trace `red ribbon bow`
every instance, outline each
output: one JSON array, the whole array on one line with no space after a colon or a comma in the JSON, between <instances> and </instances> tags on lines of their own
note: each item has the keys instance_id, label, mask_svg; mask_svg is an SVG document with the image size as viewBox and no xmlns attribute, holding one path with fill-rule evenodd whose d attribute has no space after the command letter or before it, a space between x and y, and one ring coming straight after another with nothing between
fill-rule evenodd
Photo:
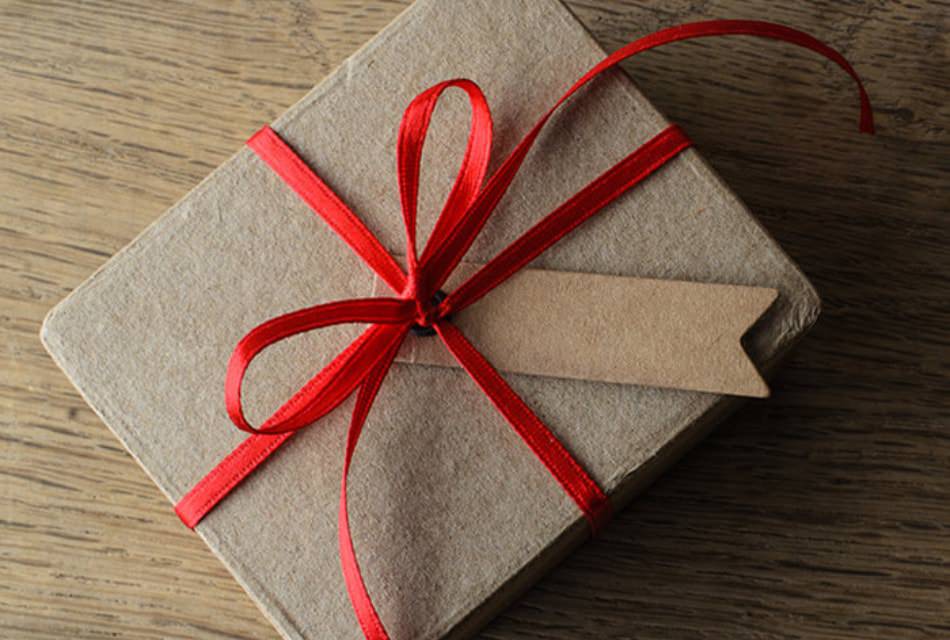
<instances>
[{"instance_id":1,"label":"red ribbon bow","mask_svg":"<svg viewBox=\"0 0 950 640\"><path fill-rule=\"evenodd\" d=\"M317 305L271 319L252 330L239 342L228 364L225 390L227 413L238 428L254 434L226 458L177 504L176 511L188 527L194 527L210 510L294 432L320 419L357 390L357 397L346 442L339 517L339 541L344 577L358 621L367 639L384 640L388 637L364 585L350 535L346 500L348 469L367 414L402 342L412 327L433 331L568 494L596 531L608 519L610 507L604 492L492 366L451 322L449 317L480 299L597 212L692 144L678 127L670 126L600 176L536 224L446 297L439 291L471 245L511 183L536 138L556 109L589 81L636 53L670 42L692 38L733 34L758 36L787 41L814 50L840 65L858 84L861 108L860 130L874 132L869 100L855 71L840 54L805 33L767 22L722 20L696 23L666 29L632 42L609 56L579 79L537 123L483 186L491 152L492 124L488 105L479 86L465 78L443 82L418 95L404 112L397 143L397 163L402 213L406 229L407 273L362 222L271 128L265 126L247 143L391 288L395 296L357 299ZM361 335L257 429L248 424L241 405L241 384L251 360L266 347L295 334L342 323L370 324ZM421 154L433 111L446 88L461 88L469 96L472 112L469 139L458 174L421 256L416 249L416 216Z\"/></svg>"}]
</instances>

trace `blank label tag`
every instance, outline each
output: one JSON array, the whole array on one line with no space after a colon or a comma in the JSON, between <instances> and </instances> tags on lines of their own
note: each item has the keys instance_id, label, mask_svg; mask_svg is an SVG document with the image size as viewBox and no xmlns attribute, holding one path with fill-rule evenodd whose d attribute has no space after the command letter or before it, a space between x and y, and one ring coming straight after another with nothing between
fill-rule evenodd
<instances>
[{"instance_id":1,"label":"blank label tag","mask_svg":"<svg viewBox=\"0 0 950 640\"><path fill-rule=\"evenodd\" d=\"M496 368L506 372L700 391L739 396L766 397L770 391L740 343L744 334L778 297L776 289L525 269L451 319ZM459 366L438 337L408 335L396 361L441 366ZM479 265L462 263L446 288L447 292L477 270ZM393 295L377 277L373 295Z\"/></svg>"}]
</instances>

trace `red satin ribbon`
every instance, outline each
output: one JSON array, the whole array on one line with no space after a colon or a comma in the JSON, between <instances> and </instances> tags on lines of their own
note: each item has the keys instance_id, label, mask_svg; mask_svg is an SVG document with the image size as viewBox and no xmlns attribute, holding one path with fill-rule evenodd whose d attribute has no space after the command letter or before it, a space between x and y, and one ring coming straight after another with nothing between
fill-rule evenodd
<instances>
[{"instance_id":1,"label":"red satin ribbon","mask_svg":"<svg viewBox=\"0 0 950 640\"><path fill-rule=\"evenodd\" d=\"M541 130L556 109L589 81L636 53L677 40L720 35L753 35L786 41L818 52L841 66L858 84L861 110L860 131L874 132L869 99L855 71L840 54L805 33L767 22L726 20L695 23L666 29L632 42L611 55L582 76L537 123L484 185L493 140L490 110L479 87L467 79L443 82L416 96L403 115L397 143L398 178L406 236L406 272L364 224L271 128L265 126L247 143L391 288L395 296L348 300L317 305L274 318L253 329L239 342L228 365L225 389L227 413L237 427L252 434L176 504L176 511L187 526L194 527L208 512L291 435L323 417L356 391L357 397L346 441L339 516L339 543L344 579L359 623L367 639L382 640L389 638L366 590L352 544L347 507L347 476L355 448L370 408L404 338L414 325L434 329L447 348L575 503L596 532L609 517L610 507L605 493L449 318L485 295L600 210L692 144L678 127L670 126L585 187L527 231L443 300L434 297L471 245L507 189ZM244 415L241 400L241 384L251 360L269 345L299 333L342 323L369 324L364 332L258 428L251 427ZM444 90L455 87L467 92L472 110L470 132L461 167L421 256L416 245L416 215L421 155L433 111Z\"/></svg>"}]
</instances>

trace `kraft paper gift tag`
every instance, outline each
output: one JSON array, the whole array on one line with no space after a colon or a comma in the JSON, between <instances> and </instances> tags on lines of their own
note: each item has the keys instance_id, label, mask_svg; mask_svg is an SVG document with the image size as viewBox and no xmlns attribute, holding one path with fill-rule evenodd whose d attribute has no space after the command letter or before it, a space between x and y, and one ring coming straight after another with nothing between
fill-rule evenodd
<instances>
[{"instance_id":1,"label":"kraft paper gift tag","mask_svg":"<svg viewBox=\"0 0 950 640\"><path fill-rule=\"evenodd\" d=\"M525 269L451 320L474 343L493 366L505 372L582 380L712 392L749 397L766 397L769 390L742 347L741 338L778 297L776 289L767 288L613 276L585 273ZM441 341L410 336L395 357L398 362L455 367L460 366ZM461 263L447 282L450 291L476 272L478 265ZM373 296L391 296L389 286L375 275Z\"/></svg>"},{"instance_id":2,"label":"kraft paper gift tag","mask_svg":"<svg viewBox=\"0 0 950 640\"><path fill-rule=\"evenodd\" d=\"M52 311L43 328L43 341L78 389L173 503L245 437L230 424L223 405L224 370L233 346L251 327L276 315L322 301L365 296L374 276L252 152L244 147ZM587 526L574 506L462 371L410 354L418 362L393 365L369 418L351 473L350 517L367 584L387 628L395 638L461 637L470 634L587 536ZM272 125L396 254L404 244L393 157L400 112L418 92L445 78L470 77L486 91L496 124L495 158L501 158L571 82L605 54L567 9L555 0L420 0ZM531 269L548 272L762 287L778 297L744 341L759 368L769 368L816 320L820 303L808 281L694 150L688 150L534 262ZM198 525L197 531L287 639L361 638L340 574L336 535L337 504L345 429L352 399L315 426L299 433ZM586 379L583 370L573 377L507 373L506 378L620 507L737 404L737 399L710 393ZM548 211L668 124L619 71L596 83L555 117L466 259L484 263ZM259 423L356 335L357 327L297 336L272 347L253 363L244 396L252 422ZM464 98L454 95L437 113L423 165L419 238L426 237L464 148L468 114ZM567 360L576 342L560 345Z\"/></svg>"}]
</instances>

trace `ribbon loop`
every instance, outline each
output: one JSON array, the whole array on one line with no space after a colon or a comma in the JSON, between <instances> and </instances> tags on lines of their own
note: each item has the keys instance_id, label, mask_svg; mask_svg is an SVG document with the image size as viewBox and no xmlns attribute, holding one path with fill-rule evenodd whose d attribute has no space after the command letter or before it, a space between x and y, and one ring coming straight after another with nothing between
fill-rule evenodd
<instances>
[{"instance_id":1,"label":"ribbon loop","mask_svg":"<svg viewBox=\"0 0 950 640\"><path fill-rule=\"evenodd\" d=\"M256 434L276 434L300 429L319 419L346 399L380 360L385 348L403 337L408 323L413 319L414 305L408 300L385 298L372 298L321 304L277 317L253 329L237 345L228 364L225 386L226 408L231 419L239 429ZM242 401L242 383L251 361L267 347L290 336L334 325L349 323L373 323L369 329L314 377L259 428L251 427L244 415Z\"/></svg>"},{"instance_id":2,"label":"ribbon loop","mask_svg":"<svg viewBox=\"0 0 950 640\"><path fill-rule=\"evenodd\" d=\"M451 228L477 195L488 169L492 140L492 121L489 107L483 93L477 84L467 79L455 79L437 84L417 96L406 109L401 122L397 144L397 163L401 203L406 235L409 276L408 290L403 295L416 298L421 312L423 305L427 304L433 293L420 281L423 276L419 269L416 245L416 226L418 191L422 152L435 107L446 90L453 87L462 89L467 93L471 108L471 120L469 137L457 176L426 246L439 246L447 228Z\"/></svg>"}]
</instances>

